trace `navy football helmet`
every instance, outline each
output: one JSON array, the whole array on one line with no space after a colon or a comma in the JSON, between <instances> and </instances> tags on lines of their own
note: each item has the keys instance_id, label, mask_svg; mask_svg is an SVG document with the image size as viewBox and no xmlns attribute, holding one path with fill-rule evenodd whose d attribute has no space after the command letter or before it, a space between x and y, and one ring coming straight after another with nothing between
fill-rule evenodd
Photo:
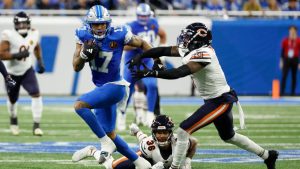
<instances>
[{"instance_id":1,"label":"navy football helmet","mask_svg":"<svg viewBox=\"0 0 300 169\"><path fill-rule=\"evenodd\" d=\"M212 42L212 35L211 31L207 28L205 24L198 22L197 22L189 25L181 31L181 33L177 39L177 44L179 48L188 49L188 51L190 51L194 50L203 46L209 46Z\"/></svg>"},{"instance_id":2,"label":"navy football helmet","mask_svg":"<svg viewBox=\"0 0 300 169\"><path fill-rule=\"evenodd\" d=\"M156 141L159 146L164 146L168 145L171 141L172 135L173 137L173 132L174 124L172 120L169 116L165 115L158 115L153 121L151 125L152 133L152 134L154 141ZM157 133L168 133L165 138L157 138L156 132Z\"/></svg>"},{"instance_id":3,"label":"navy football helmet","mask_svg":"<svg viewBox=\"0 0 300 169\"><path fill-rule=\"evenodd\" d=\"M30 23L31 25L31 20L27 14L24 12L22 11L20 12L15 15L13 20L15 29L18 33L22 35L26 35L31 26Z\"/></svg>"}]
</instances>

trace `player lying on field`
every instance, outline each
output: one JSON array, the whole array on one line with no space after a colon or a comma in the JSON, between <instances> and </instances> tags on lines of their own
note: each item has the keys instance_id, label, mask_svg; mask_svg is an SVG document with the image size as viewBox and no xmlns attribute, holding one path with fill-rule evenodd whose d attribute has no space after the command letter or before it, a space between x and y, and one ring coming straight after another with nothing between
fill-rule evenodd
<instances>
[{"instance_id":1,"label":"player lying on field","mask_svg":"<svg viewBox=\"0 0 300 169\"><path fill-rule=\"evenodd\" d=\"M174 123L171 118L165 115L158 115L153 121L151 127L151 136L148 136L142 132L136 124L132 124L130 127L131 134L136 136L139 141L139 151L136 153L149 161L152 165L152 169L164 169L170 167L173 159L173 155L177 140L177 136L173 134ZM112 157L103 164L106 169L135 169L135 165L129 160L125 157L122 157L116 160L115 161ZM187 148L186 158L184 159L180 169L191 169L191 160L195 153L196 152L197 142L195 138L189 138L188 150ZM96 147L92 146L88 146L76 152L81 152L82 159L93 156L97 161L99 158L99 154L101 151L96 149Z\"/></svg>"}]
</instances>

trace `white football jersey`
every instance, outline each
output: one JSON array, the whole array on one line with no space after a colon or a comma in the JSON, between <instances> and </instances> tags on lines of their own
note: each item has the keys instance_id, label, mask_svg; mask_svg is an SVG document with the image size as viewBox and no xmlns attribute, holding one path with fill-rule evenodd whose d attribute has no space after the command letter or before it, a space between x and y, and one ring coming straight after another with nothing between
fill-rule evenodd
<instances>
[{"instance_id":1,"label":"white football jersey","mask_svg":"<svg viewBox=\"0 0 300 169\"><path fill-rule=\"evenodd\" d=\"M26 49L30 52L30 56L21 60L14 59L12 60L4 60L4 63L9 74L15 75L18 76L22 75L33 65L34 49L38 43L39 39L39 33L37 30L31 29L28 32L27 36L25 38L20 35L16 30L4 30L1 34L1 40L4 41L8 41L10 44L10 53L17 53Z\"/></svg>"},{"instance_id":2,"label":"white football jersey","mask_svg":"<svg viewBox=\"0 0 300 169\"><path fill-rule=\"evenodd\" d=\"M203 69L199 71L192 74L191 77L201 97L206 100L206 99L210 99L218 97L222 95L222 94L230 91L230 87L227 83L224 73L219 63L218 59L214 50L211 46L205 46L207 47L202 47L194 50L189 53L185 56L183 51L181 51L179 47L179 52L181 56L183 65L184 64L188 64L186 63L190 62L209 63Z\"/></svg>"}]
</instances>

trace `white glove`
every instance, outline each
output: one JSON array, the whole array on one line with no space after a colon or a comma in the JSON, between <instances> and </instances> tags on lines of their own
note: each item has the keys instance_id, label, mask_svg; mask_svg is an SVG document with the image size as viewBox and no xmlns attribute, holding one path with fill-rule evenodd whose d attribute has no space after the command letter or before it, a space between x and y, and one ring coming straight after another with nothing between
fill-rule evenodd
<instances>
[{"instance_id":1,"label":"white glove","mask_svg":"<svg viewBox=\"0 0 300 169\"><path fill-rule=\"evenodd\" d=\"M136 125L138 124L133 123L129 126L130 130L130 134L133 136L135 136L140 130L138 126Z\"/></svg>"},{"instance_id":2,"label":"white glove","mask_svg":"<svg viewBox=\"0 0 300 169\"><path fill-rule=\"evenodd\" d=\"M185 160L180 168L181 169L191 169L191 158L188 158L187 156L186 160Z\"/></svg>"},{"instance_id":3,"label":"white glove","mask_svg":"<svg viewBox=\"0 0 300 169\"><path fill-rule=\"evenodd\" d=\"M164 163L160 161L160 162L157 163L150 168L152 169L164 169Z\"/></svg>"}]
</instances>

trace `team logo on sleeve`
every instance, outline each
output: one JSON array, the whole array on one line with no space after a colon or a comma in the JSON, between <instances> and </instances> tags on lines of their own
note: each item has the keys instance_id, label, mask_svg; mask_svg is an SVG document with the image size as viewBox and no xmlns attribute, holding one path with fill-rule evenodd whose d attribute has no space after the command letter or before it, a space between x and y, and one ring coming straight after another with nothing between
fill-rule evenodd
<instances>
[{"instance_id":1,"label":"team logo on sleeve","mask_svg":"<svg viewBox=\"0 0 300 169\"><path fill-rule=\"evenodd\" d=\"M151 26L152 31L153 30L155 29L155 25L153 23Z\"/></svg>"},{"instance_id":2,"label":"team logo on sleeve","mask_svg":"<svg viewBox=\"0 0 300 169\"><path fill-rule=\"evenodd\" d=\"M30 40L29 43L31 45L33 45L34 41L33 43L33 40Z\"/></svg>"},{"instance_id":3,"label":"team logo on sleeve","mask_svg":"<svg viewBox=\"0 0 300 169\"><path fill-rule=\"evenodd\" d=\"M111 42L110 42L109 46L112 50L113 49L117 48L117 42L113 41Z\"/></svg>"}]
</instances>

